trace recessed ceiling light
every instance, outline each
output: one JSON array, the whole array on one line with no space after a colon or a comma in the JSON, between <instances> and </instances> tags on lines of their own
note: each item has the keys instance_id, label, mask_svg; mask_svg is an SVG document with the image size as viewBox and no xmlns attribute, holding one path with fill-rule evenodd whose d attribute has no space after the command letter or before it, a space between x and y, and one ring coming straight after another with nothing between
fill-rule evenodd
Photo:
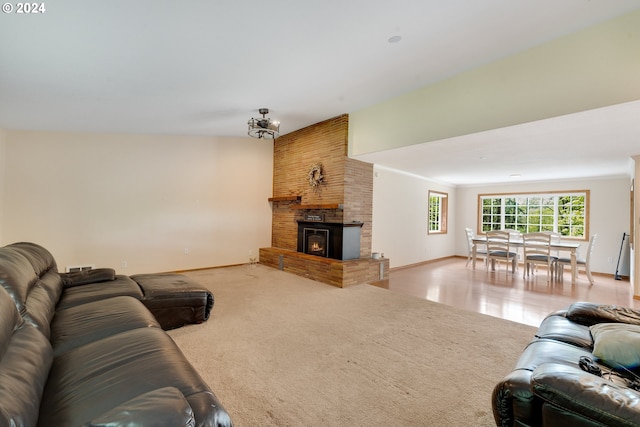
<instances>
[{"instance_id":1,"label":"recessed ceiling light","mask_svg":"<svg viewBox=\"0 0 640 427\"><path fill-rule=\"evenodd\" d=\"M398 35L394 36L393 36L388 39L388 43L397 43L401 41L402 39L402 37Z\"/></svg>"},{"instance_id":2,"label":"recessed ceiling light","mask_svg":"<svg viewBox=\"0 0 640 427\"><path fill-rule=\"evenodd\" d=\"M513 179L516 179L521 177L521 174L517 174L518 173L514 174L511 174L509 177Z\"/></svg>"}]
</instances>

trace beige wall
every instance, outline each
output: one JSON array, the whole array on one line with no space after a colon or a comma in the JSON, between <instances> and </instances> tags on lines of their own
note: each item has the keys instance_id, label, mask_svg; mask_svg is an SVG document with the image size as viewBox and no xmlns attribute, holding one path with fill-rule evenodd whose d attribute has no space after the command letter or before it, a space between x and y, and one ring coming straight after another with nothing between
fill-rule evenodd
<instances>
[{"instance_id":1,"label":"beige wall","mask_svg":"<svg viewBox=\"0 0 640 427\"><path fill-rule=\"evenodd\" d=\"M51 250L58 261L61 270L70 265L94 264L98 267L112 267L122 274L179 270L244 263L258 254L258 247L269 246L271 231L271 210L268 202L272 189L273 144L249 138L228 138L15 131L6 130L5 135L3 160L4 195L1 199L0 236L2 244L25 240L39 243ZM0 151L4 145L0 137Z\"/></svg>"},{"instance_id":2,"label":"beige wall","mask_svg":"<svg viewBox=\"0 0 640 427\"><path fill-rule=\"evenodd\" d=\"M448 79L350 114L349 154L353 156L523 123L640 99L640 87L638 80L640 67L640 10L528 50L468 71Z\"/></svg>"},{"instance_id":3,"label":"beige wall","mask_svg":"<svg viewBox=\"0 0 640 427\"><path fill-rule=\"evenodd\" d=\"M372 251L383 253L390 261L391 268L409 265L440 258L456 255L456 236L459 232L455 213L458 208L455 188L436 183L414 176L379 167L374 167L373 192L373 228ZM448 234L427 234L428 191L430 190L448 193Z\"/></svg>"}]
</instances>

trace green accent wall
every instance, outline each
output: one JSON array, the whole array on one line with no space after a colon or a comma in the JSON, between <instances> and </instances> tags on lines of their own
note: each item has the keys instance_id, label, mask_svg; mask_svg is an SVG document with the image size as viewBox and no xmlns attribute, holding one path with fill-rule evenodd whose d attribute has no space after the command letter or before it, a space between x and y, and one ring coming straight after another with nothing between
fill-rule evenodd
<instances>
[{"instance_id":1,"label":"green accent wall","mask_svg":"<svg viewBox=\"0 0 640 427\"><path fill-rule=\"evenodd\" d=\"M362 110L350 114L349 141L349 154L353 156L479 132L632 101L640 99L640 11L636 11L474 69ZM425 58L426 62L438 58Z\"/></svg>"}]
</instances>

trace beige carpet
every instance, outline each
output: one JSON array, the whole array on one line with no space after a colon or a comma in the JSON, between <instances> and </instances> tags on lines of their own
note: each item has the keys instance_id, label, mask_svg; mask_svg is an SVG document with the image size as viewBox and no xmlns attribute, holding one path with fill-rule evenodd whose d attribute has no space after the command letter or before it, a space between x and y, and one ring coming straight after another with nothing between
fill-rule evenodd
<instances>
[{"instance_id":1,"label":"beige carpet","mask_svg":"<svg viewBox=\"0 0 640 427\"><path fill-rule=\"evenodd\" d=\"M343 289L312 281L268 267L247 265L186 273L214 292L215 303L211 317L207 322L170 331L171 335L225 406L237 427L272 426L493 426L490 395L494 384L510 371L518 356L535 332L535 328L392 292L364 284Z\"/></svg>"}]
</instances>

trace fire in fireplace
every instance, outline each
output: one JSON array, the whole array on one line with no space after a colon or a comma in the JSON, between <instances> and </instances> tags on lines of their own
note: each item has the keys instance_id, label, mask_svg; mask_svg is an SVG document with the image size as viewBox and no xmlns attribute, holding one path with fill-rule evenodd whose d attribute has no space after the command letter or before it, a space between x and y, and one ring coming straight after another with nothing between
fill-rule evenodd
<instances>
[{"instance_id":1,"label":"fire in fireplace","mask_svg":"<svg viewBox=\"0 0 640 427\"><path fill-rule=\"evenodd\" d=\"M305 253L320 256L327 257L328 255L327 244L329 240L329 230L325 230L312 228L304 228L303 232L306 249Z\"/></svg>"}]
</instances>

